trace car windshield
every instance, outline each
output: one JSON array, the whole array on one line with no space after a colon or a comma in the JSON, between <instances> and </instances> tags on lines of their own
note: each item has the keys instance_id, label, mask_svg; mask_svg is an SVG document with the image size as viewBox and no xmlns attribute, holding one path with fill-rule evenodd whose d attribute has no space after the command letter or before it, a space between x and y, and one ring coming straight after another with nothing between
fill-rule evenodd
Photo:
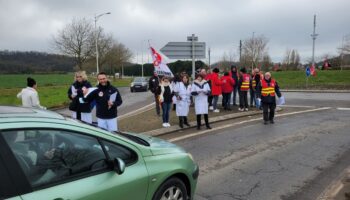
<instances>
[{"instance_id":1,"label":"car windshield","mask_svg":"<svg viewBox=\"0 0 350 200\"><path fill-rule=\"evenodd\" d=\"M136 77L134 80L134 82L144 82L147 80L143 77Z\"/></svg>"}]
</instances>

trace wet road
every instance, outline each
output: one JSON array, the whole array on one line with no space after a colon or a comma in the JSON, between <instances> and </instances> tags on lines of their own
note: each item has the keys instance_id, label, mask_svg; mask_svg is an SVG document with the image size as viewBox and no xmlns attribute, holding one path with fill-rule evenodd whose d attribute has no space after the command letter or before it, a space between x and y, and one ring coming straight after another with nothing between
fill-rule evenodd
<instances>
[{"instance_id":1,"label":"wet road","mask_svg":"<svg viewBox=\"0 0 350 200\"><path fill-rule=\"evenodd\" d=\"M334 178L350 165L350 107L349 100L350 94L312 94L286 93L287 107L301 106L298 110L309 110L310 112L292 114L276 117L276 124L263 125L259 119L227 128L213 131L209 133L176 142L192 154L200 167L200 175L195 199L201 200L205 199L216 200L273 200L277 199L290 200L298 200L317 199L318 196ZM195 132L195 130L188 130L188 133ZM233 123L229 121L225 123Z\"/></svg>"}]
</instances>

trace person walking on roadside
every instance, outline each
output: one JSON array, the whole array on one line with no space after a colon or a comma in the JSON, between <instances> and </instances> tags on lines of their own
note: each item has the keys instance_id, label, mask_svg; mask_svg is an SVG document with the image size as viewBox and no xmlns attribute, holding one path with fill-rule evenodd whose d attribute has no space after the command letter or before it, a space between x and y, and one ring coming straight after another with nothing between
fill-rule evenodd
<instances>
[{"instance_id":1,"label":"person walking on roadside","mask_svg":"<svg viewBox=\"0 0 350 200\"><path fill-rule=\"evenodd\" d=\"M248 111L248 98L247 94L250 87L250 75L248 74L247 73L245 68L243 68L239 71L241 72L240 75L238 84L239 86L239 90L240 106L239 111Z\"/></svg>"},{"instance_id":2,"label":"person walking on roadside","mask_svg":"<svg viewBox=\"0 0 350 200\"><path fill-rule=\"evenodd\" d=\"M72 118L80 120L90 124L92 123L91 104L86 102L82 103L79 102L79 98L83 98L84 96L83 91L83 87L87 88L91 88L91 84L87 81L87 76L85 72L86 71L79 71L75 73L75 79L74 83L70 86L67 93L68 93L68 97L71 101L71 102L68 109L72 111Z\"/></svg>"},{"instance_id":3,"label":"person walking on roadside","mask_svg":"<svg viewBox=\"0 0 350 200\"><path fill-rule=\"evenodd\" d=\"M257 98L261 98L261 101L263 110L263 114L264 124L267 125L269 120L273 125L274 121L274 117L276 105L276 98L275 96L281 97L282 95L279 89L279 87L277 83L274 79L271 78L271 74L270 72L266 72L263 79L261 81L257 86Z\"/></svg>"},{"instance_id":4,"label":"person walking on roadside","mask_svg":"<svg viewBox=\"0 0 350 200\"><path fill-rule=\"evenodd\" d=\"M197 122L197 130L200 130L201 126L201 115L204 115L205 124L207 129L211 129L210 124L209 126L208 111L208 97L211 93L210 88L208 83L204 78L202 74L196 74L196 79L193 83L191 89L191 93L194 97L195 110Z\"/></svg>"},{"instance_id":5,"label":"person walking on roadside","mask_svg":"<svg viewBox=\"0 0 350 200\"><path fill-rule=\"evenodd\" d=\"M236 103L236 97L239 90L238 85L238 79L239 75L238 74L237 67L234 65L232 65L231 68L230 73L229 71L230 76L234 79L235 83L232 94L232 105L234 106L238 105Z\"/></svg>"},{"instance_id":6,"label":"person walking on roadside","mask_svg":"<svg viewBox=\"0 0 350 200\"><path fill-rule=\"evenodd\" d=\"M111 85L112 84L108 81L106 73L101 72L97 75L98 83L97 87L94 91L89 91L89 89L84 87L83 90L84 98L81 98L80 101L82 103L86 102L90 103L94 101L96 102L96 115L97 119L98 127L105 129L109 131L118 131L117 114L117 109L122 103L122 99L120 94L117 88Z\"/></svg>"},{"instance_id":7,"label":"person walking on roadside","mask_svg":"<svg viewBox=\"0 0 350 200\"><path fill-rule=\"evenodd\" d=\"M149 80L149 89L154 95L155 103L156 113L159 117L160 115L160 108L159 95L158 90L159 92L159 84L160 84L158 75L156 71L154 71L153 75Z\"/></svg>"},{"instance_id":8,"label":"person walking on roadside","mask_svg":"<svg viewBox=\"0 0 350 200\"><path fill-rule=\"evenodd\" d=\"M29 77L27 79L27 87L22 89L17 95L17 99L18 98L22 100L22 106L25 107L31 107L35 108L46 109L46 107L41 106L40 103L38 94L37 89L37 84L35 80L33 78Z\"/></svg>"},{"instance_id":9,"label":"person walking on roadside","mask_svg":"<svg viewBox=\"0 0 350 200\"><path fill-rule=\"evenodd\" d=\"M230 76L228 72L225 72L223 77L221 78L222 86L222 97L223 95L222 101L222 105L225 111L226 110L231 110L230 105L230 101L232 92L235 85L235 83L234 79Z\"/></svg>"},{"instance_id":10,"label":"person walking on roadside","mask_svg":"<svg viewBox=\"0 0 350 200\"><path fill-rule=\"evenodd\" d=\"M163 77L160 84L159 90L160 95L159 96L159 102L161 103L162 111L162 118L163 122L162 126L165 127L169 127L171 126L169 122L170 111L171 107L173 94L173 90L172 86L168 77Z\"/></svg>"},{"instance_id":11,"label":"person walking on roadside","mask_svg":"<svg viewBox=\"0 0 350 200\"><path fill-rule=\"evenodd\" d=\"M213 112L215 112L217 113L221 111L217 108L217 104L219 96L222 94L222 83L219 77L219 70L218 68L214 68L211 77L211 90L213 98Z\"/></svg>"},{"instance_id":12,"label":"person walking on roadside","mask_svg":"<svg viewBox=\"0 0 350 200\"><path fill-rule=\"evenodd\" d=\"M178 82L175 87L174 89L174 93L176 98L177 104L176 110L176 114L179 118L179 125L182 129L183 127L183 125L190 126L188 122L187 115L188 117L190 102L191 104L191 86L189 83L189 76L186 74L185 73L182 77L182 81Z\"/></svg>"}]
</instances>

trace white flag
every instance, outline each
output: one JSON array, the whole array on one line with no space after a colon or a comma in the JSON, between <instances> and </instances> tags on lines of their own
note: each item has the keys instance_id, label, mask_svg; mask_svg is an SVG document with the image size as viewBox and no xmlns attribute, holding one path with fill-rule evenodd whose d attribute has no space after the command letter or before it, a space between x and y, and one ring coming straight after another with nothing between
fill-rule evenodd
<instances>
[{"instance_id":1,"label":"white flag","mask_svg":"<svg viewBox=\"0 0 350 200\"><path fill-rule=\"evenodd\" d=\"M150 47L151 52L153 61L153 65L154 65L155 69L154 71L158 73L156 74L163 76L174 77L173 74L167 65L165 61L163 56L154 49L155 48Z\"/></svg>"}]
</instances>

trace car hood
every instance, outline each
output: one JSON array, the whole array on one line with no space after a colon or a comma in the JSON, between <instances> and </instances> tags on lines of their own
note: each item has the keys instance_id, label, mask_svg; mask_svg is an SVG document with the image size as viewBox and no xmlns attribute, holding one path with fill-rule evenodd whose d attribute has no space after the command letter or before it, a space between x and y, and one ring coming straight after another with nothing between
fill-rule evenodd
<instances>
[{"instance_id":1,"label":"car hood","mask_svg":"<svg viewBox=\"0 0 350 200\"><path fill-rule=\"evenodd\" d=\"M182 148L178 146L177 145L162 139L146 135L140 134L127 133L140 138L144 140L148 143L149 143L149 147L153 155L171 154L174 153L185 153L186 151Z\"/></svg>"}]
</instances>

